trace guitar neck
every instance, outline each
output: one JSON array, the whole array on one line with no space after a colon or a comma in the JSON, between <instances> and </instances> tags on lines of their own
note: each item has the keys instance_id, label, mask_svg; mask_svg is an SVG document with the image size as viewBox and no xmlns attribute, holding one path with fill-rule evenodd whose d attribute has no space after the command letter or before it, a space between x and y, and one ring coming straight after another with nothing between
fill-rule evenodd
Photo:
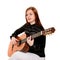
<instances>
[{"instance_id":1,"label":"guitar neck","mask_svg":"<svg viewBox=\"0 0 60 60\"><path fill-rule=\"evenodd\" d=\"M32 39L33 39L43 34L40 33L42 32L38 32L38 33L31 35ZM26 38L22 40L21 39L21 43L22 43L26 42L27 38Z\"/></svg>"}]
</instances>

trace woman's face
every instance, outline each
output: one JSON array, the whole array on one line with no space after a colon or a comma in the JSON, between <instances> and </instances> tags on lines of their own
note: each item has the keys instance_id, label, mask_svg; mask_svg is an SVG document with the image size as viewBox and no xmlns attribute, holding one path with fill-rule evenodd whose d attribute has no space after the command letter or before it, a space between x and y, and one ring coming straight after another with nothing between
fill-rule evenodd
<instances>
[{"instance_id":1,"label":"woman's face","mask_svg":"<svg viewBox=\"0 0 60 60\"><path fill-rule=\"evenodd\" d=\"M33 24L35 23L35 16L34 12L30 9L26 12L26 18L28 22L28 23Z\"/></svg>"}]
</instances>

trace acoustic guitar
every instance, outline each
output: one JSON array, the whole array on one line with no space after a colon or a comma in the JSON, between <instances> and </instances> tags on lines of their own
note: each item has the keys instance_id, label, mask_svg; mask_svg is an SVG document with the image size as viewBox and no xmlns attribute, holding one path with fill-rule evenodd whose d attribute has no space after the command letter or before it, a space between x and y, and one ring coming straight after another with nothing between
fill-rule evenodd
<instances>
[{"instance_id":1,"label":"acoustic guitar","mask_svg":"<svg viewBox=\"0 0 60 60\"><path fill-rule=\"evenodd\" d=\"M8 49L8 56L11 56L14 52L19 51L27 52L29 49L29 47L26 43L27 39L27 35L26 34L22 34L22 35L17 37L18 40L20 40L16 42L18 43L14 45L10 42ZM32 35L30 36L33 38L35 38L42 35L47 35L51 34L55 32L55 28L54 27L50 27L52 28L49 28L39 32Z\"/></svg>"}]
</instances>

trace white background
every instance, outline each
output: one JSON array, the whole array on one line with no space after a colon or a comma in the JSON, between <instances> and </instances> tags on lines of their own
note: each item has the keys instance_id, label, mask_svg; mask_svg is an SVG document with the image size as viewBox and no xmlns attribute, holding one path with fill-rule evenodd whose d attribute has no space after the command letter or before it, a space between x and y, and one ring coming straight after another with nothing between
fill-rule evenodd
<instances>
[{"instance_id":1,"label":"white background","mask_svg":"<svg viewBox=\"0 0 60 60\"><path fill-rule=\"evenodd\" d=\"M8 46L10 41L10 35L18 28L22 26L25 22L25 12L26 8L30 7L31 6L37 7L35 8L38 10L39 16L40 19L42 24L43 24L44 28L46 29L50 27L55 27L56 30L55 33L51 34L52 35L47 36L46 41L46 49L45 47L46 60L60 60L60 34L59 36L60 32L60 26L59 28L60 22L59 23L60 17L60 4L59 0L0 0L0 60L8 60L9 57L7 55Z\"/></svg>"}]
</instances>

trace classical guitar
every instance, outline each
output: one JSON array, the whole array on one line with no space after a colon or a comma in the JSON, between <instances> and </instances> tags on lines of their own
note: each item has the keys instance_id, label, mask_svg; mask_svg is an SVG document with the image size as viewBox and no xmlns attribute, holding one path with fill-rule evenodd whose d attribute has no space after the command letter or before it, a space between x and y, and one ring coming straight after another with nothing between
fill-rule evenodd
<instances>
[{"instance_id":1,"label":"classical guitar","mask_svg":"<svg viewBox=\"0 0 60 60\"><path fill-rule=\"evenodd\" d=\"M19 40L16 45L12 45L11 42L10 42L8 50L8 56L11 56L14 52L19 51L27 52L29 50L29 46L26 44L27 38L26 34L24 34L22 35L17 37L18 41ZM47 35L51 34L55 32L55 28L54 27L50 27L52 28L49 28L39 32L32 35L30 36L33 38L35 38L42 35Z\"/></svg>"}]
</instances>

